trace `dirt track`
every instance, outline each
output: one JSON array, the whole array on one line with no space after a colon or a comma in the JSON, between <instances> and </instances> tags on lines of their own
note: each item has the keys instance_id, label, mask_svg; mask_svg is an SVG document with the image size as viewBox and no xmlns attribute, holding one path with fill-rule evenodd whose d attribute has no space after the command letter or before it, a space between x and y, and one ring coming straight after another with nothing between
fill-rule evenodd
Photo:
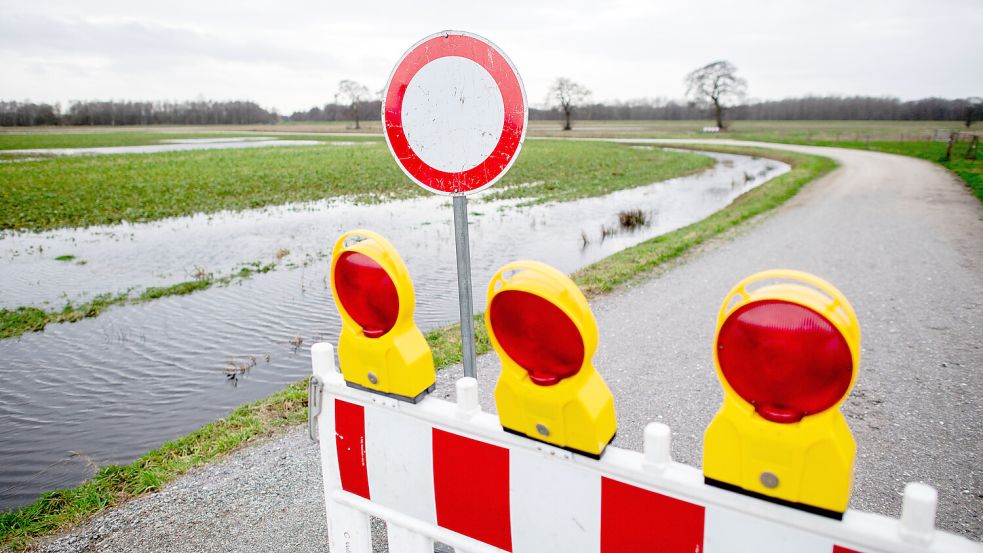
<instances>
[{"instance_id":1,"label":"dirt track","mask_svg":"<svg viewBox=\"0 0 983 553\"><path fill-rule=\"evenodd\" d=\"M811 185L773 213L717 240L640 283L592 302L600 326L601 347L594 361L614 391L619 417L618 446L640 449L643 425L656 419L672 426L674 458L698 466L704 430L722 398L711 361L711 341L719 302L734 283L753 272L780 266L814 272L843 290L856 310L864 332L861 371L856 388L843 409L859 445L852 508L898 516L904 483L922 480L940 489L939 527L980 540L983 536L983 485L981 481L983 369L983 207L955 177L926 161L862 151L762 144L836 158L843 167ZM128 503L41 547L44 551L202 551L324 551L326 545L316 450L299 430L276 441L240 452L226 460L193 473L157 493ZM478 360L486 410L498 359L487 355ZM448 396L460 371L456 368L441 372L439 393Z\"/></svg>"}]
</instances>

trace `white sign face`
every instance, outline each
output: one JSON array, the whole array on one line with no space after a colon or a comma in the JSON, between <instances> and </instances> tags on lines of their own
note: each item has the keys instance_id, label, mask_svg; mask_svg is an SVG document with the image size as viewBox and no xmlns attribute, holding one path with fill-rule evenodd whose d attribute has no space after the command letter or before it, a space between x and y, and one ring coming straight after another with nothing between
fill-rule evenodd
<instances>
[{"instance_id":1,"label":"white sign face","mask_svg":"<svg viewBox=\"0 0 983 553\"><path fill-rule=\"evenodd\" d=\"M404 96L402 108L402 124L410 147L427 165L444 172L459 173L480 165L494 150L504 127L504 106L501 94L492 76L481 66L465 57L447 56L425 65L411 80Z\"/></svg>"},{"instance_id":2,"label":"white sign face","mask_svg":"<svg viewBox=\"0 0 983 553\"><path fill-rule=\"evenodd\" d=\"M452 195L472 193L492 185L510 168L521 148L527 125L527 106L521 80L508 58L488 41L469 33L446 31L426 38L408 51L394 69L384 94L383 119L387 142L400 167L414 182L435 193Z\"/></svg>"}]
</instances>

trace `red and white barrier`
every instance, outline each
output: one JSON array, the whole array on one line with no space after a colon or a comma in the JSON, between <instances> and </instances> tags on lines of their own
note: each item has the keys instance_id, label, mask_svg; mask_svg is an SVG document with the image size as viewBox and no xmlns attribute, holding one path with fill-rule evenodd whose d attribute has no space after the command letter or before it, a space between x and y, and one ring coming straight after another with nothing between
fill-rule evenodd
<instances>
[{"instance_id":1,"label":"red and white barrier","mask_svg":"<svg viewBox=\"0 0 983 553\"><path fill-rule=\"evenodd\" d=\"M371 552L369 515L387 521L390 552L432 553L434 539L461 551L560 552L620 552L653 551L672 553L782 552L825 553L983 552L981 544L934 529L936 490L921 484L908 484L901 520L851 510L839 521L705 485L701 470L671 461L668 426L652 423L645 430L645 454L609 446L599 461L504 432L497 417L479 410L476 380L463 377L457 384L457 403L429 397L415 405L347 387L334 366L333 346L323 343L312 346L314 378L311 407L319 435L331 552Z\"/></svg>"}]
</instances>

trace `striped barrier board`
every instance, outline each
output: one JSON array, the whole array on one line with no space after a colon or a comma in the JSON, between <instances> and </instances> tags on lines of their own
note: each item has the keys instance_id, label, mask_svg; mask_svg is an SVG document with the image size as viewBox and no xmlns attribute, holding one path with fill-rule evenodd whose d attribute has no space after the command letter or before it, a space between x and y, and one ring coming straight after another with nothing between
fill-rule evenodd
<instances>
[{"instance_id":1,"label":"striped barrier board","mask_svg":"<svg viewBox=\"0 0 983 553\"><path fill-rule=\"evenodd\" d=\"M457 383L457 403L429 397L415 405L348 387L335 369L332 345L323 343L312 346L315 385L310 403L319 438L331 551L371 552L369 515L386 520L390 552L432 552L435 539L460 551L556 552L624 552L647 551L690 553L769 552L833 553L982 552L983 545L934 529L936 491L922 484L909 484L901 520L850 509L840 521L705 485L701 470L670 460L668 427L653 423L646 428L644 454L609 446L598 461L503 431L497 417L479 410L476 380L464 377Z\"/></svg>"}]
</instances>

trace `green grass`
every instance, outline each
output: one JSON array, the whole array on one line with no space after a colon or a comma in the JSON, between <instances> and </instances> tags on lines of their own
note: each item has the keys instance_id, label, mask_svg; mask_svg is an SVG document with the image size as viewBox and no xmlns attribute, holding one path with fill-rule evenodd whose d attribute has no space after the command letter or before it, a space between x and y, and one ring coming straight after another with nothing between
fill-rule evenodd
<instances>
[{"instance_id":1,"label":"green grass","mask_svg":"<svg viewBox=\"0 0 983 553\"><path fill-rule=\"evenodd\" d=\"M238 408L225 418L207 425L193 433L165 444L128 465L103 467L93 478L77 487L47 493L32 504L14 511L0 513L0 544L18 548L27 547L32 539L78 522L106 508L145 492L156 490L192 467L202 465L260 437L270 435L285 426L299 424L306 420L306 379L260 401ZM575 273L574 279L590 296L607 292L741 223L778 205L793 195L808 182L834 168L835 163L827 159L790 153L742 148L713 147L709 149L765 156L786 161L793 165L792 171L768 182L738 198L732 205L704 220L660 237L653 238ZM432 349L436 367L442 369L460 362L462 349L458 324L427 332L426 337ZM478 354L488 352L490 345L483 321L483 313L475 316L476 348Z\"/></svg>"},{"instance_id":2,"label":"green grass","mask_svg":"<svg viewBox=\"0 0 983 553\"><path fill-rule=\"evenodd\" d=\"M54 258L55 260L60 261L71 261L75 259L74 255L65 254L67 255L61 255Z\"/></svg>"},{"instance_id":3,"label":"green grass","mask_svg":"<svg viewBox=\"0 0 983 553\"><path fill-rule=\"evenodd\" d=\"M416 196L427 193L409 181L395 164L385 144L378 140L360 146L320 146L176 152L147 155L113 155L50 159L0 165L0 230L47 230L52 228L149 221L168 217L224 210L236 210L348 195L365 201ZM713 163L703 156L631 148L618 144L548 141L529 141L511 171L497 187L501 196L562 200L600 194L696 171ZM527 187L506 188L527 183L538 183Z\"/></svg>"},{"instance_id":4,"label":"green grass","mask_svg":"<svg viewBox=\"0 0 983 553\"><path fill-rule=\"evenodd\" d=\"M909 121L821 120L729 121L727 131L720 134L701 133L702 128L716 125L713 120L684 120L662 121L630 120L626 121L575 121L573 131L560 131L561 121L530 121L529 136L557 136L588 138L596 137L645 138L721 138L767 140L771 141L828 139L833 140L864 140L868 137L873 140L899 140L902 133L909 137L917 133L930 133L937 129L956 130L966 130L959 121ZM981 125L977 123L973 128L978 132Z\"/></svg>"},{"instance_id":5,"label":"green grass","mask_svg":"<svg viewBox=\"0 0 983 553\"><path fill-rule=\"evenodd\" d=\"M255 133L175 132L143 131L118 131L104 132L0 132L0 151L17 149L108 147L153 145L160 144L162 140L220 138L256 136Z\"/></svg>"},{"instance_id":6,"label":"green grass","mask_svg":"<svg viewBox=\"0 0 983 553\"><path fill-rule=\"evenodd\" d=\"M218 277L209 274L197 279L162 287L150 287L133 296L129 292L117 294L101 294L89 301L77 304L70 302L58 310L44 310L36 307L0 308L0 339L16 337L28 332L43 331L48 324L76 322L88 318L96 317L112 306L142 303L165 297L183 295L206 289L218 285L227 285L235 281L248 278L255 274L265 273L275 269L276 265L272 263L264 264L253 262L245 265L232 274Z\"/></svg>"},{"instance_id":7,"label":"green grass","mask_svg":"<svg viewBox=\"0 0 983 553\"><path fill-rule=\"evenodd\" d=\"M527 199L529 204L550 201L567 201L610 193L614 191L693 173L711 167L714 160L705 156L653 149L638 149L622 144L549 140L527 141L516 164L488 197L492 199Z\"/></svg>"}]
</instances>

